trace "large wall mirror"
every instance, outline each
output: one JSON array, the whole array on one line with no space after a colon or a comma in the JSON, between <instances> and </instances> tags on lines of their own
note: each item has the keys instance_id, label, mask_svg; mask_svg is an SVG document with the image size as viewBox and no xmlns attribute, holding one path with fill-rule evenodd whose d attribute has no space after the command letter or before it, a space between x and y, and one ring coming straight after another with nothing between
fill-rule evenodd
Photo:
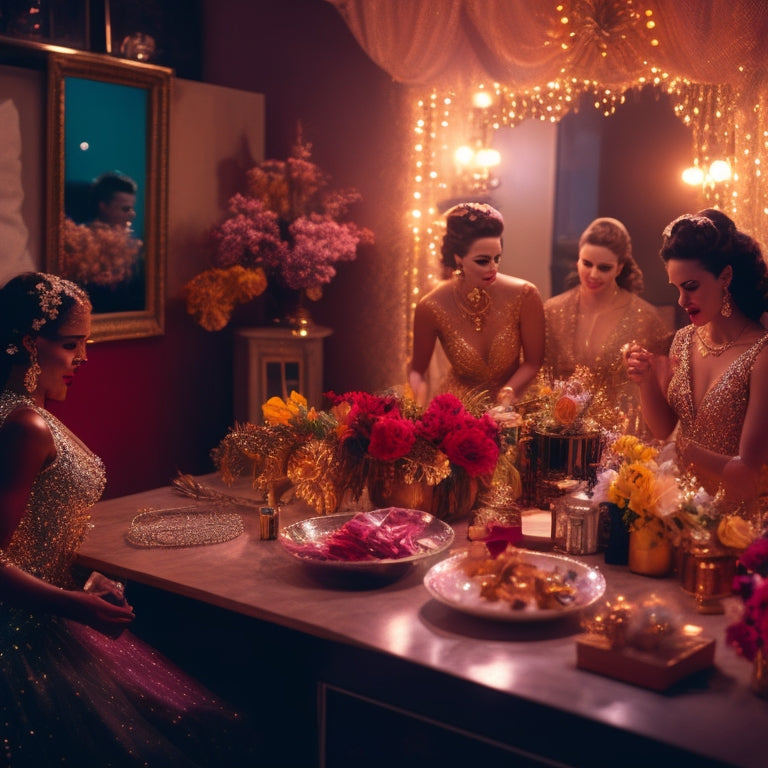
<instances>
[{"instance_id":1,"label":"large wall mirror","mask_svg":"<svg viewBox=\"0 0 768 768\"><path fill-rule=\"evenodd\" d=\"M164 272L166 264L168 120L171 70L79 52L75 55L52 53L48 60L49 155L48 159L47 268L82 285L90 295L94 308L92 336L95 341L144 337L162 334L164 326Z\"/></svg>"}]
</instances>

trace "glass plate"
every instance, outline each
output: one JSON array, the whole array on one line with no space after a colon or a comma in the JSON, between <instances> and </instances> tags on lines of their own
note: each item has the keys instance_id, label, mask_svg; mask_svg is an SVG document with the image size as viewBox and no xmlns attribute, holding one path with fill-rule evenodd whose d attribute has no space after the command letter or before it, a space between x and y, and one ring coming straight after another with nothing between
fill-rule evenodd
<instances>
[{"instance_id":1,"label":"glass plate","mask_svg":"<svg viewBox=\"0 0 768 768\"><path fill-rule=\"evenodd\" d=\"M354 517L356 513L346 513L307 519L292 524L280 531L279 540L286 552L300 562L316 571L352 575L398 576L422 560L442 553L452 545L454 538L454 530L445 522L425 512L417 510L407 510L415 523L420 522L425 526L419 538L423 550L415 554L395 559L385 558L362 561L329 560L296 551L298 545L316 544L320 545L339 528ZM390 509L380 509L365 513L374 520L381 520L385 518Z\"/></svg>"},{"instance_id":2,"label":"glass plate","mask_svg":"<svg viewBox=\"0 0 768 768\"><path fill-rule=\"evenodd\" d=\"M552 620L577 612L594 603L604 595L606 587L605 578L600 571L572 558L552 554L521 550L523 560L545 571L573 572L576 591L575 600L569 605L559 609L540 609L532 606L521 609L513 609L510 603L502 600L494 602L480 596L480 576L467 577L462 565L467 553L461 552L451 556L434 565L425 575L424 586L435 599L452 608L470 615L506 622L528 622Z\"/></svg>"}]
</instances>

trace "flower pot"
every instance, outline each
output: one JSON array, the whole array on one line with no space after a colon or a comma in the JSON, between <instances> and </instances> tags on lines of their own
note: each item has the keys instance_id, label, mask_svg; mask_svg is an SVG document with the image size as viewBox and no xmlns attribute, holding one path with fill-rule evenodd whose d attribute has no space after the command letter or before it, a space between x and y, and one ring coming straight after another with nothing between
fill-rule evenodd
<instances>
[{"instance_id":1,"label":"flower pot","mask_svg":"<svg viewBox=\"0 0 768 768\"><path fill-rule=\"evenodd\" d=\"M368 488L371 501L375 507L382 508L393 506L426 511L431 512L433 500L434 486L430 486L426 482L418 483L408 483L400 479L394 479L377 477L369 483Z\"/></svg>"},{"instance_id":2,"label":"flower pot","mask_svg":"<svg viewBox=\"0 0 768 768\"><path fill-rule=\"evenodd\" d=\"M630 571L638 574L658 577L666 575L671 570L673 558L672 546L665 534L663 524L656 519L652 519L640 527L631 531L629 537L628 563Z\"/></svg>"},{"instance_id":3,"label":"flower pot","mask_svg":"<svg viewBox=\"0 0 768 768\"><path fill-rule=\"evenodd\" d=\"M423 510L442 520L449 522L467 518L475 503L479 488L478 481L463 474L453 473L433 487L425 482L408 483L399 478L377 476L369 480L368 485L369 496L375 507L382 508L392 506Z\"/></svg>"}]
</instances>

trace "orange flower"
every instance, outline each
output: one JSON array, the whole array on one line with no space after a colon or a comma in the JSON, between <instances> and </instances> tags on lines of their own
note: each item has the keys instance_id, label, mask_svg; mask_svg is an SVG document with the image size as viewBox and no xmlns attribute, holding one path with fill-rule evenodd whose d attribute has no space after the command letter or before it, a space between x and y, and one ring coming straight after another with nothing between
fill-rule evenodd
<instances>
[{"instance_id":1,"label":"orange flower","mask_svg":"<svg viewBox=\"0 0 768 768\"><path fill-rule=\"evenodd\" d=\"M560 425L567 426L574 422L578 414L578 407L576 402L571 398L567 396L561 396L556 402L554 410L554 416Z\"/></svg>"}]
</instances>

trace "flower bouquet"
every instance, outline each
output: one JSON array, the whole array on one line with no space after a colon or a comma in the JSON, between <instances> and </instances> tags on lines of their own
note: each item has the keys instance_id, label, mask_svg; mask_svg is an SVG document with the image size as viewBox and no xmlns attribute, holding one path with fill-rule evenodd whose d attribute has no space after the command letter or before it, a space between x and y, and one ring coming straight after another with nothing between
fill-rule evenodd
<instances>
[{"instance_id":1,"label":"flower bouquet","mask_svg":"<svg viewBox=\"0 0 768 768\"><path fill-rule=\"evenodd\" d=\"M754 664L752 683L752 689L761 696L768 697L768 660L765 655L768 648L768 538L763 537L752 542L739 556L739 573L734 580L733 589L741 598L744 603L740 619L726 628L726 641L740 655Z\"/></svg>"},{"instance_id":2,"label":"flower bouquet","mask_svg":"<svg viewBox=\"0 0 768 768\"><path fill-rule=\"evenodd\" d=\"M212 267L193 278L185 287L187 310L204 329L213 331L222 329L229 321L236 304L246 302L264 292L270 284L319 301L323 287L335 277L337 263L354 260L359 245L373 243L373 235L369 230L341 220L350 205L361 198L355 190L328 191L329 177L310 161L311 145L299 139L290 157L286 161L266 160L247 172L247 194L236 194L228 202L228 218L210 230L214 252Z\"/></svg>"},{"instance_id":3,"label":"flower bouquet","mask_svg":"<svg viewBox=\"0 0 768 768\"><path fill-rule=\"evenodd\" d=\"M104 226L91 226L84 224L77 224L66 216L63 222L59 269L61 275L84 286L114 286L129 281L133 276L138 266L138 257L143 244L141 240L135 237L130 229Z\"/></svg>"},{"instance_id":4,"label":"flower bouquet","mask_svg":"<svg viewBox=\"0 0 768 768\"><path fill-rule=\"evenodd\" d=\"M267 493L275 504L281 489L292 484L296 495L322 514L335 512L345 494L358 501L367 488L376 502L391 492L396 484L430 486L438 492L426 510L444 519L468 512L471 505L467 489L475 479L492 475L499 455L498 427L489 416L474 417L454 395L440 395L423 411L414 401L392 394L377 395L363 392L327 393L331 406L327 412L308 408L305 398L294 392L285 401L274 397L262 406L266 425L236 424L212 453L216 465L226 483L249 474L255 487ZM378 506L407 506L382 503Z\"/></svg>"}]
</instances>

